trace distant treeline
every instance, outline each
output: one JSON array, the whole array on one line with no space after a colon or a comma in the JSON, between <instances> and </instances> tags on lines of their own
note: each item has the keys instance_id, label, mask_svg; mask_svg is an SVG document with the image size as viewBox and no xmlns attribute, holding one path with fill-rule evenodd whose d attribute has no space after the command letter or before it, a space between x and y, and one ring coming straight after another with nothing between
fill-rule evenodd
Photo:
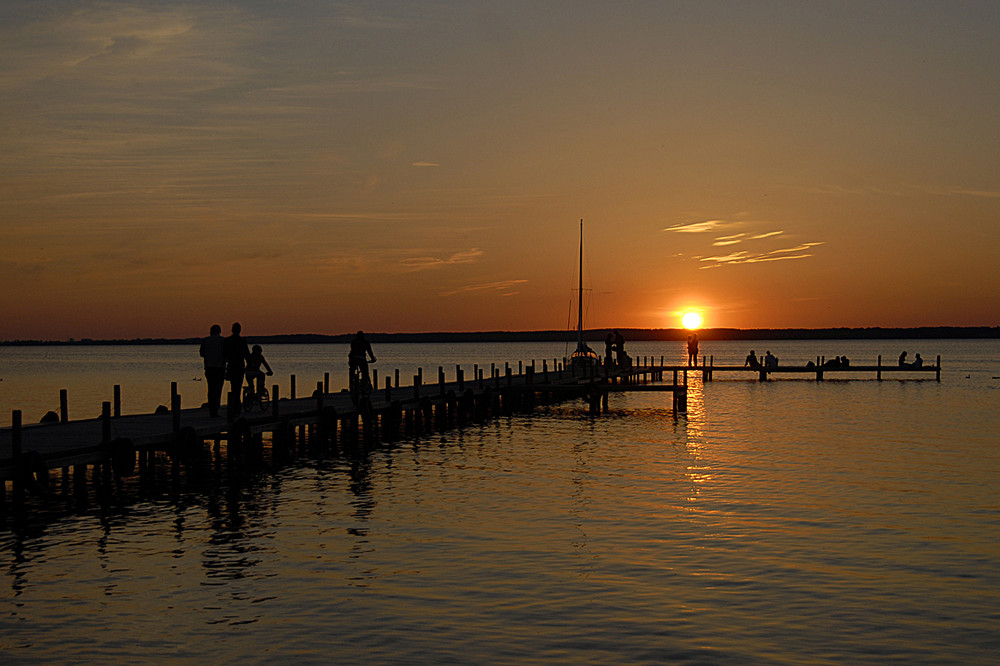
<instances>
[{"instance_id":1,"label":"distant treeline","mask_svg":"<svg viewBox=\"0 0 1000 666\"><path fill-rule=\"evenodd\" d=\"M836 340L861 339L1000 339L1000 327L937 327L891 328L873 327L869 328L835 328L807 329L803 328L765 329L712 328L696 331L702 341L748 340ZM369 340L376 343L402 343L575 342L576 331L493 331L487 332L381 333L367 333ZM147 338L100 340L85 339L58 341L22 340L0 341L0 346L86 345L164 345L197 344L202 338ZM684 341L692 332L684 329L591 329L583 331L587 342L602 342L611 330L619 330L628 341ZM264 344L333 344L350 342L354 333L334 335L306 334L247 336L250 342Z\"/></svg>"}]
</instances>

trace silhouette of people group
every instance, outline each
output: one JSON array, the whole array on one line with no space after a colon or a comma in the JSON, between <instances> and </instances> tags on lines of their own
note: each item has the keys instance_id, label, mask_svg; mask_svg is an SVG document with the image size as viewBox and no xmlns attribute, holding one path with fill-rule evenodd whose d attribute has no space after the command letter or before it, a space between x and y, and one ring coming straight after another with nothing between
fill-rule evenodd
<instances>
[{"instance_id":1,"label":"silhouette of people group","mask_svg":"<svg viewBox=\"0 0 1000 666\"><path fill-rule=\"evenodd\" d=\"M779 359L768 350L762 360L761 358L757 357L755 351L751 350L745 360L744 367L749 367L756 370L764 369L771 370L778 368Z\"/></svg>"},{"instance_id":2,"label":"silhouette of people group","mask_svg":"<svg viewBox=\"0 0 1000 666\"><path fill-rule=\"evenodd\" d=\"M228 407L231 415L238 415L241 409L240 398L244 378L258 393L264 389L264 376L274 374L264 357L260 345L254 345L252 353L246 341L241 335L241 325L237 322L232 324L230 337L222 338L220 324L211 325L209 336L201 342L200 353L204 360L205 373L207 384L207 400L210 416L215 417L219 416L222 390L227 379L230 383L230 395L234 397Z\"/></svg>"},{"instance_id":3,"label":"silhouette of people group","mask_svg":"<svg viewBox=\"0 0 1000 666\"><path fill-rule=\"evenodd\" d=\"M923 360L919 352L915 354L915 358L913 362L906 362L907 352L903 351L899 357L898 363L899 367L914 367L916 368L923 367Z\"/></svg>"}]
</instances>

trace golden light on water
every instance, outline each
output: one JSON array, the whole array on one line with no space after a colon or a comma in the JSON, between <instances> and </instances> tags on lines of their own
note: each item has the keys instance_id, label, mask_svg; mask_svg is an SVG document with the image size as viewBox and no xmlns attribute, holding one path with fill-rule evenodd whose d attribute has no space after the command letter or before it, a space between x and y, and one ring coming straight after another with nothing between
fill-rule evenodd
<instances>
[{"instance_id":1,"label":"golden light on water","mask_svg":"<svg viewBox=\"0 0 1000 666\"><path fill-rule=\"evenodd\" d=\"M689 311L684 313L681 320L684 328L691 330L699 329L703 323L703 317L698 311Z\"/></svg>"}]
</instances>

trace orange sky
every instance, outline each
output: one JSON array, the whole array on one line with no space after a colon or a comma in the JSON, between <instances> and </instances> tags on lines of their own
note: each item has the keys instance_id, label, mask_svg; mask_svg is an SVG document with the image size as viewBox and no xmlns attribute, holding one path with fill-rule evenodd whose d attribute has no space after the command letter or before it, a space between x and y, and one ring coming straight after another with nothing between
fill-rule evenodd
<instances>
[{"instance_id":1,"label":"orange sky","mask_svg":"<svg viewBox=\"0 0 1000 666\"><path fill-rule=\"evenodd\" d=\"M543 2L331 3L306 0L292 3L48 2L5 2L0 9L0 340L202 336L211 323L241 320L248 335L305 332L557 329L570 327L579 218L586 219L587 327L677 327L684 309L698 308L712 327L999 325L1000 184L995 158L1000 152L1000 4L993 2Z\"/></svg>"}]
</instances>

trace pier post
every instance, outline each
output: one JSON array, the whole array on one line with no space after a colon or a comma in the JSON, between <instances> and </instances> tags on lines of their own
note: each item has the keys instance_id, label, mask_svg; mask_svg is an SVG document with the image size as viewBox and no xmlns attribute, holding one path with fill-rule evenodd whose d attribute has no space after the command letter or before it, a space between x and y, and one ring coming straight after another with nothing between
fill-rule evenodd
<instances>
[{"instance_id":1,"label":"pier post","mask_svg":"<svg viewBox=\"0 0 1000 666\"><path fill-rule=\"evenodd\" d=\"M414 400L419 400L420 396L421 380L421 374L416 374L418 375L414 375L413 396Z\"/></svg>"},{"instance_id":2,"label":"pier post","mask_svg":"<svg viewBox=\"0 0 1000 666\"><path fill-rule=\"evenodd\" d=\"M506 383L508 387L512 387L512 370L509 365L506 365Z\"/></svg>"},{"instance_id":3,"label":"pier post","mask_svg":"<svg viewBox=\"0 0 1000 666\"><path fill-rule=\"evenodd\" d=\"M12 410L11 453L16 472L13 480L12 499L14 516L19 516L23 514L25 487L21 472L22 460L22 410Z\"/></svg>"},{"instance_id":4,"label":"pier post","mask_svg":"<svg viewBox=\"0 0 1000 666\"><path fill-rule=\"evenodd\" d=\"M394 387L398 389L399 387L400 389L400 372L398 368L397 367L394 371Z\"/></svg>"},{"instance_id":5,"label":"pier post","mask_svg":"<svg viewBox=\"0 0 1000 666\"><path fill-rule=\"evenodd\" d=\"M458 385L458 389L459 393L464 392L464 372L460 365L456 365L456 378Z\"/></svg>"},{"instance_id":6,"label":"pier post","mask_svg":"<svg viewBox=\"0 0 1000 666\"><path fill-rule=\"evenodd\" d=\"M272 410L272 416L276 418L279 414L279 407L278 403L279 395L279 387L276 383L272 388L271 394L272 394L271 404Z\"/></svg>"},{"instance_id":7,"label":"pier post","mask_svg":"<svg viewBox=\"0 0 1000 666\"><path fill-rule=\"evenodd\" d=\"M121 417L121 386L116 384L113 388L113 417Z\"/></svg>"},{"instance_id":8,"label":"pier post","mask_svg":"<svg viewBox=\"0 0 1000 666\"><path fill-rule=\"evenodd\" d=\"M60 422L64 423L68 421L68 394L66 389L60 389Z\"/></svg>"},{"instance_id":9,"label":"pier post","mask_svg":"<svg viewBox=\"0 0 1000 666\"><path fill-rule=\"evenodd\" d=\"M442 366L439 366L438 371L438 377L439 391L441 396L445 396L445 376L444 371Z\"/></svg>"},{"instance_id":10,"label":"pier post","mask_svg":"<svg viewBox=\"0 0 1000 666\"><path fill-rule=\"evenodd\" d=\"M877 358L877 380L881 382L882 376L882 356L880 353Z\"/></svg>"},{"instance_id":11,"label":"pier post","mask_svg":"<svg viewBox=\"0 0 1000 666\"><path fill-rule=\"evenodd\" d=\"M937 354L936 367L936 381L940 382L941 368L941 356Z\"/></svg>"},{"instance_id":12,"label":"pier post","mask_svg":"<svg viewBox=\"0 0 1000 666\"><path fill-rule=\"evenodd\" d=\"M329 381L330 375L329 371L324 373L323 388L323 393L328 394L329 392Z\"/></svg>"},{"instance_id":13,"label":"pier post","mask_svg":"<svg viewBox=\"0 0 1000 666\"><path fill-rule=\"evenodd\" d=\"M372 386L375 391L377 391L379 385L378 380L378 374L377 369L372 368L372 372L371 376Z\"/></svg>"},{"instance_id":14,"label":"pier post","mask_svg":"<svg viewBox=\"0 0 1000 666\"><path fill-rule=\"evenodd\" d=\"M296 399L296 378L294 374L290 374L290 399ZM239 398L239 396L236 397Z\"/></svg>"},{"instance_id":15,"label":"pier post","mask_svg":"<svg viewBox=\"0 0 1000 666\"><path fill-rule=\"evenodd\" d=\"M179 394L173 394L171 401L172 424L173 432L178 433L180 430L181 402L181 398ZM109 403L105 403L106 406Z\"/></svg>"},{"instance_id":16,"label":"pier post","mask_svg":"<svg viewBox=\"0 0 1000 666\"><path fill-rule=\"evenodd\" d=\"M101 417L102 431L102 444L107 445L111 440L111 403L105 400L102 404L102 413Z\"/></svg>"},{"instance_id":17,"label":"pier post","mask_svg":"<svg viewBox=\"0 0 1000 666\"><path fill-rule=\"evenodd\" d=\"M391 393L392 387L392 382L390 377L386 376L384 379L385 389L385 403L392 403Z\"/></svg>"},{"instance_id":18,"label":"pier post","mask_svg":"<svg viewBox=\"0 0 1000 666\"><path fill-rule=\"evenodd\" d=\"M316 395L316 404L317 414L322 414L324 402L323 382L317 382Z\"/></svg>"}]
</instances>

